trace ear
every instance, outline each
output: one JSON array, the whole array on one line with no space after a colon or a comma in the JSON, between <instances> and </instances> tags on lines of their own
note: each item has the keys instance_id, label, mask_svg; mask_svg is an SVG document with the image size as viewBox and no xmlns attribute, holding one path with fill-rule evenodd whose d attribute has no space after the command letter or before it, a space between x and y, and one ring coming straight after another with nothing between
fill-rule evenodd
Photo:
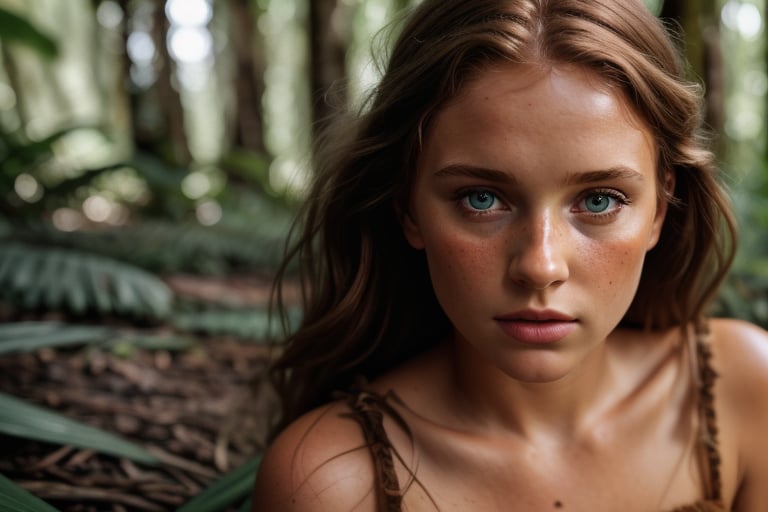
<instances>
[{"instance_id":1,"label":"ear","mask_svg":"<svg viewBox=\"0 0 768 512\"><path fill-rule=\"evenodd\" d=\"M410 212L405 211L401 208L397 207L396 210L404 235L409 244L415 249L424 249L424 244L418 223Z\"/></svg>"},{"instance_id":2,"label":"ear","mask_svg":"<svg viewBox=\"0 0 768 512\"><path fill-rule=\"evenodd\" d=\"M668 171L666 173L662 191L657 200L657 205L650 238L648 243L647 250L654 248L658 242L670 201L673 199L676 180L675 171Z\"/></svg>"}]
</instances>

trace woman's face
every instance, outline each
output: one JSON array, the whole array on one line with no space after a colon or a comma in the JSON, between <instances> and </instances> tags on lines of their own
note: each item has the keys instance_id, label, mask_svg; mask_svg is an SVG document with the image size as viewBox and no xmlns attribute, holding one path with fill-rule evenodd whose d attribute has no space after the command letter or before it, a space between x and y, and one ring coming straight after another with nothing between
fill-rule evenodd
<instances>
[{"instance_id":1,"label":"woman's face","mask_svg":"<svg viewBox=\"0 0 768 512\"><path fill-rule=\"evenodd\" d=\"M602 345L628 309L637 289L645 254L657 242L667 205L657 200L656 150L650 133L618 92L610 90L588 71L576 67L503 64L484 71L436 115L420 156L408 213L402 217L405 234L412 247L425 250L431 277L438 300L455 327L456 343L521 381L552 382L568 374Z\"/></svg>"}]
</instances>

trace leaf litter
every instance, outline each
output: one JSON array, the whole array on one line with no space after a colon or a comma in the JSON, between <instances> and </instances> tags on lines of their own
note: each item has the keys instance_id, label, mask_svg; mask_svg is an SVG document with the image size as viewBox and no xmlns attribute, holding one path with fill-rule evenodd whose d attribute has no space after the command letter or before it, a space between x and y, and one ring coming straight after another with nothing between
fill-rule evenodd
<instances>
[{"instance_id":1,"label":"leaf litter","mask_svg":"<svg viewBox=\"0 0 768 512\"><path fill-rule=\"evenodd\" d=\"M57 411L68 417L119 435L142 446L162 462L151 466L93 451L0 435L0 472L17 484L64 512L114 511L118 512L175 510L223 475L244 463L264 448L273 398L261 384L269 358L270 347L218 337L202 339L193 347L185 350L157 350L135 347L126 353L107 346L48 349L0 357L0 391Z\"/></svg>"}]
</instances>

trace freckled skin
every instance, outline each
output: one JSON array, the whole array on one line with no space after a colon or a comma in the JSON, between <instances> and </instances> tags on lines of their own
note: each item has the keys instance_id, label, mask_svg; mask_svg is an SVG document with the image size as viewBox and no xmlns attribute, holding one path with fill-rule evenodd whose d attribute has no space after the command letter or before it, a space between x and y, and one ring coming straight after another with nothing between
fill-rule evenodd
<instances>
[{"instance_id":1,"label":"freckled skin","mask_svg":"<svg viewBox=\"0 0 768 512\"><path fill-rule=\"evenodd\" d=\"M546 67L505 65L481 73L461 94L437 114L420 157L404 233L413 247L425 250L436 296L456 329L457 354L491 365L522 382L546 382L561 379L603 349L606 338L620 321L635 295L646 253L656 243L666 207L657 200L656 151L650 133L621 96L581 69L563 66ZM528 308L557 310L577 318L578 327L560 342L543 347L522 344L502 331L494 317ZM601 218L584 211L584 194L605 189L620 191L629 200ZM509 176L509 183L470 176L438 176L438 171L454 164L499 170ZM456 196L465 188L486 188L497 199L491 211L477 214ZM616 178L584 184L568 180L582 173L622 166L638 172L639 179Z\"/></svg>"},{"instance_id":2,"label":"freckled skin","mask_svg":"<svg viewBox=\"0 0 768 512\"><path fill-rule=\"evenodd\" d=\"M483 71L462 93L434 117L419 161L409 211L401 213L404 232L412 246L425 251L436 295L455 328L455 336L370 382L377 394L398 397L388 402L404 420L407 430L387 413L383 425L396 454L393 461L403 492L404 511L590 510L595 512L672 510L705 497L704 476L699 470L698 409L692 397L697 387L689 353L679 330L614 329L634 297L646 252L656 243L667 205L657 202L656 152L649 133L622 98L584 71L570 66L533 67L509 65ZM344 402L335 402L302 415L277 437L265 454L254 492L253 510L303 511L376 510L375 475L367 440ZM741 511L768 510L768 445L765 434L768 428L768 333L744 322L711 320L712 365L718 372L714 393L725 510ZM528 308L558 310L574 318L577 326L558 342L537 346L523 343L498 326L495 316ZM631 169L630 173L595 172L605 169ZM673 176L663 186L674 187Z\"/></svg>"}]
</instances>

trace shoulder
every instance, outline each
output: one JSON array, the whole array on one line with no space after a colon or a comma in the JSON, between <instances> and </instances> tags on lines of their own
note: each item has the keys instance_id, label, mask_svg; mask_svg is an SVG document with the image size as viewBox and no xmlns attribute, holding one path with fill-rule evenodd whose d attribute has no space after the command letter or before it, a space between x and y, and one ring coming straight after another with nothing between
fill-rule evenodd
<instances>
[{"instance_id":1,"label":"shoulder","mask_svg":"<svg viewBox=\"0 0 768 512\"><path fill-rule=\"evenodd\" d=\"M312 411L292 423L275 439L266 452L256 480L252 509L264 512L360 510L375 510L375 479L372 459L360 427L353 419L343 416L350 410L342 403L338 402Z\"/></svg>"},{"instance_id":2,"label":"shoulder","mask_svg":"<svg viewBox=\"0 0 768 512\"><path fill-rule=\"evenodd\" d=\"M716 319L711 321L712 345L716 369L723 379L724 392L737 395L750 394L754 392L768 396L765 392L768 381L768 331L746 321L731 319Z\"/></svg>"},{"instance_id":3,"label":"shoulder","mask_svg":"<svg viewBox=\"0 0 768 512\"><path fill-rule=\"evenodd\" d=\"M731 432L738 455L737 476L734 488L734 510L768 510L768 488L764 485L768 478L768 437L764 436L768 429L768 331L744 321L720 319L711 322L713 362L714 369L719 375L716 386L718 421L726 432Z\"/></svg>"},{"instance_id":4,"label":"shoulder","mask_svg":"<svg viewBox=\"0 0 768 512\"><path fill-rule=\"evenodd\" d=\"M739 418L745 415L750 419L750 425L756 418L756 414L762 413L766 422L762 425L768 428L768 357L768 332L753 324L741 320L725 319L715 319L710 322L714 370L719 374L718 385L724 408ZM756 410L757 405L764 406Z\"/></svg>"}]
</instances>

